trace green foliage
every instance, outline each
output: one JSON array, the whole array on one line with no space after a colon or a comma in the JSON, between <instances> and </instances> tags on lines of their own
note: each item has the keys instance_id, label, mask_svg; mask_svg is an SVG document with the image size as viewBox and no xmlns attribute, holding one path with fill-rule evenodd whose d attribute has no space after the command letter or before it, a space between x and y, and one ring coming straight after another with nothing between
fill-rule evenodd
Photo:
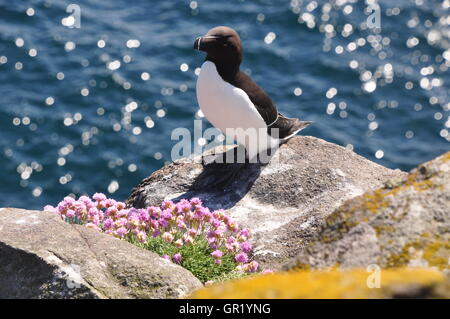
<instances>
[{"instance_id":1,"label":"green foliage","mask_svg":"<svg viewBox=\"0 0 450 319\"><path fill-rule=\"evenodd\" d=\"M214 281L224 281L229 275L229 279L236 278L238 273L234 271L238 265L231 254L226 253L225 250L220 264L216 264L211 254L213 251L208 245L206 240L199 240L190 245L185 245L180 248L176 247L174 244L166 242L160 237L151 237L143 244L138 242L131 237L127 239L132 243L154 252L161 256L165 255L172 256L177 253L179 253L183 256L180 265L193 273L200 281L204 283L211 280Z\"/></svg>"}]
</instances>

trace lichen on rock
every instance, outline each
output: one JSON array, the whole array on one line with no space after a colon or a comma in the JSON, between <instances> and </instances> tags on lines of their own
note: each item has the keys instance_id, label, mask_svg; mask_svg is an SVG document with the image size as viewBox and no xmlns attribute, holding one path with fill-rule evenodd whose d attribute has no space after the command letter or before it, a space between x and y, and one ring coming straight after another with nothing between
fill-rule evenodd
<instances>
[{"instance_id":1,"label":"lichen on rock","mask_svg":"<svg viewBox=\"0 0 450 319\"><path fill-rule=\"evenodd\" d=\"M322 298L326 299L363 298L450 298L450 279L445 277L441 272L428 269L415 269L401 268L397 269L384 270L380 273L379 282L372 281L370 276L374 275L364 269L320 271L294 271L265 275L258 275L251 278L242 279L201 289L193 293L190 298L204 299L208 298L217 299L293 299Z\"/></svg>"},{"instance_id":2,"label":"lichen on rock","mask_svg":"<svg viewBox=\"0 0 450 319\"><path fill-rule=\"evenodd\" d=\"M286 265L286 268L304 268L323 269L339 264L341 268L364 267L371 264L376 264L383 268L407 266L431 267L448 273L450 264L450 152L416 168L403 178L387 181L383 187L363 194L346 202L326 218L321 228L313 237L309 246L302 251L294 262Z\"/></svg>"}]
</instances>

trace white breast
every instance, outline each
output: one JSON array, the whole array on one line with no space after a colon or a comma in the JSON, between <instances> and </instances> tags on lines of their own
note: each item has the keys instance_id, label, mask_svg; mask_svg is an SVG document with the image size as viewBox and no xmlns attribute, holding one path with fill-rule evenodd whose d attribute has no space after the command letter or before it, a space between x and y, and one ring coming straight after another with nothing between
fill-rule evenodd
<instances>
[{"instance_id":1,"label":"white breast","mask_svg":"<svg viewBox=\"0 0 450 319\"><path fill-rule=\"evenodd\" d=\"M248 152L249 158L253 158L257 154L279 143L267 134L267 125L248 96L242 89L235 87L222 79L217 70L215 64L209 61L205 61L201 68L197 83L197 97L200 108L205 116L211 123L215 127L231 138L235 140L240 144L245 146Z\"/></svg>"}]
</instances>

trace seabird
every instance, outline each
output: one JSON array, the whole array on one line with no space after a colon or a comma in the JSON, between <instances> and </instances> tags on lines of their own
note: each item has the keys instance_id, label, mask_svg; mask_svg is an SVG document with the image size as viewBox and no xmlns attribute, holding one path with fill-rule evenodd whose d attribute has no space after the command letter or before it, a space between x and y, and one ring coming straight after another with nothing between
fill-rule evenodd
<instances>
[{"instance_id":1,"label":"seabird","mask_svg":"<svg viewBox=\"0 0 450 319\"><path fill-rule=\"evenodd\" d=\"M269 95L261 88L246 74L239 69L243 59L243 50L241 41L237 32L231 28L224 26L218 26L208 31L206 35L195 39L194 49L206 52L207 56L198 77L196 90L199 106L206 118L217 128L225 134L227 129L265 129L266 137L259 135L257 143L261 143L261 138L264 142L248 154L250 158L265 149L264 145L271 147L290 138L309 125L311 121L301 121L296 118L288 118L278 112L276 107ZM232 137L240 144L244 145L249 153L251 147L249 137L238 134Z\"/></svg>"}]
</instances>

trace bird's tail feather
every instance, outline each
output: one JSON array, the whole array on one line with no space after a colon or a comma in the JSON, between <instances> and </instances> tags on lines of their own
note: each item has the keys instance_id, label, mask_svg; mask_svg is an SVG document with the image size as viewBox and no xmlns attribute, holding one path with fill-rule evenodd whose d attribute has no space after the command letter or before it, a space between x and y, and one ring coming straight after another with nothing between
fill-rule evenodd
<instances>
[{"instance_id":1,"label":"bird's tail feather","mask_svg":"<svg viewBox=\"0 0 450 319\"><path fill-rule=\"evenodd\" d=\"M281 140L286 140L294 136L300 131L308 126L314 122L310 121L302 121L296 118L288 118L283 115L280 112L276 121L271 127L271 129L278 129L278 138Z\"/></svg>"}]
</instances>

